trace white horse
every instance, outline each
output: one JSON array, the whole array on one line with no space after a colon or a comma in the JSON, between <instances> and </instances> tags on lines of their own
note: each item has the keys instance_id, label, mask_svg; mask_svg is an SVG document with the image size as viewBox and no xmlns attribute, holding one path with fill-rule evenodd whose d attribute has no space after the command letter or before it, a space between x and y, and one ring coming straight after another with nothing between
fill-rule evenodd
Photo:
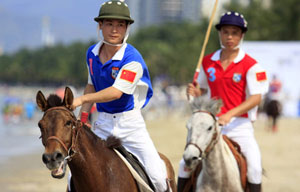
<instances>
[{"instance_id":1,"label":"white horse","mask_svg":"<svg viewBox=\"0 0 300 192\"><path fill-rule=\"evenodd\" d=\"M191 105L193 110L193 113L190 119L187 123L188 132L186 148L183 155L184 160L187 166L191 169L195 169L201 159L202 161L202 169L197 179L196 192L243 192L238 165L231 151L221 135L221 130L215 116L219 111L222 104L221 100L212 100L205 97L201 97L195 99Z\"/></svg>"}]
</instances>

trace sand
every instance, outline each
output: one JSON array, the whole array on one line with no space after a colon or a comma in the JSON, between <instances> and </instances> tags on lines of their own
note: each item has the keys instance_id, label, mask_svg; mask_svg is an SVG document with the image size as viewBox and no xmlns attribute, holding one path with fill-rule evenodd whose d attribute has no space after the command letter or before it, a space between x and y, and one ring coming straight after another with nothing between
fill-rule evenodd
<instances>
[{"instance_id":1,"label":"sand","mask_svg":"<svg viewBox=\"0 0 300 192\"><path fill-rule=\"evenodd\" d=\"M275 134L265 129L265 120L258 120L255 124L255 131L256 137L261 148L263 164L265 171L265 176L263 176L263 188L264 192L296 192L300 191L298 188L300 179L300 123L300 119L294 119L282 118L279 122L279 131ZM48 169L43 164L41 159L42 149L30 154L14 157L5 163L0 164L0 191L5 192L52 192L65 191L66 187L66 177L60 180L52 178ZM178 163L181 158L185 144L186 134L185 122L187 118L175 116L170 116L162 119L147 121L148 130L158 150L166 155L171 161L177 175Z\"/></svg>"}]
</instances>

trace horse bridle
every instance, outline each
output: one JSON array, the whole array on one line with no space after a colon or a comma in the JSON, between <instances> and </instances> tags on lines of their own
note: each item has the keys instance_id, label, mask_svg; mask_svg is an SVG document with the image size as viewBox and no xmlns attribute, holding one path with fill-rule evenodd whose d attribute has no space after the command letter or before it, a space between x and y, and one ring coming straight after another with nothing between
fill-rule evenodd
<instances>
[{"instance_id":1,"label":"horse bridle","mask_svg":"<svg viewBox=\"0 0 300 192\"><path fill-rule=\"evenodd\" d=\"M218 135L217 126L217 120L215 116L210 112L201 110L197 110L199 111L194 111L193 114L198 113L206 113L212 116L215 122L214 125L215 123L214 129L214 133L212 138L209 144L205 150L204 149L204 153L203 151L196 143L190 142L186 144L185 149L190 145L192 145L196 147L199 151L200 153L198 159L199 160L205 159L207 155L212 149L217 142Z\"/></svg>"},{"instance_id":2,"label":"horse bridle","mask_svg":"<svg viewBox=\"0 0 300 192\"><path fill-rule=\"evenodd\" d=\"M73 119L72 124L73 124L72 128L72 132L71 145L68 150L66 145L59 137L55 136L49 136L46 141L46 145L49 140L53 140L58 142L68 154L65 158L64 161L71 161L72 158L76 152L75 148L77 140L77 136L80 130L81 130L80 127L82 127L82 122L78 120L77 119L72 111L63 106L56 106L58 107L53 107L46 110L44 113L43 118L49 111L60 110L65 111L69 113L72 117ZM77 129L76 131L76 127L79 127L78 131ZM79 125L81 126L78 126Z\"/></svg>"}]
</instances>

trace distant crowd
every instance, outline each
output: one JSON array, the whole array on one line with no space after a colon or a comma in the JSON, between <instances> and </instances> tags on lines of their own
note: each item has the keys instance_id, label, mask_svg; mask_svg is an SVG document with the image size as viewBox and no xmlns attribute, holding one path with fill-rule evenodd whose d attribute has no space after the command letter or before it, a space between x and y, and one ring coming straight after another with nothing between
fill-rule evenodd
<instances>
[{"instance_id":1,"label":"distant crowd","mask_svg":"<svg viewBox=\"0 0 300 192\"><path fill-rule=\"evenodd\" d=\"M36 109L36 105L33 101L29 100L24 102L20 98L14 97L9 97L7 96L4 100L2 108L2 116L4 123L18 123L23 119L31 120L34 116Z\"/></svg>"}]
</instances>

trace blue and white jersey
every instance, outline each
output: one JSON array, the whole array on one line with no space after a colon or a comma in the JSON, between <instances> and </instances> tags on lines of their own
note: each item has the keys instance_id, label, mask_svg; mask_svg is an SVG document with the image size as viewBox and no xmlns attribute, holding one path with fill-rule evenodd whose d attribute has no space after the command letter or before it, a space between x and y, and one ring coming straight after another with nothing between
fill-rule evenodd
<instances>
[{"instance_id":1,"label":"blue and white jersey","mask_svg":"<svg viewBox=\"0 0 300 192\"><path fill-rule=\"evenodd\" d=\"M153 94L152 86L148 69L141 55L132 45L128 44L124 44L116 53L112 58L112 59L103 64L99 58L99 50L103 43L101 40L100 42L90 47L87 52L87 64L89 72L88 84L93 84L96 92L97 92L109 87L112 86L123 92L123 94L120 99L105 103L97 103L97 110L100 112L112 113L116 113L128 111L135 109L139 109L144 107L149 101Z\"/></svg>"}]
</instances>

